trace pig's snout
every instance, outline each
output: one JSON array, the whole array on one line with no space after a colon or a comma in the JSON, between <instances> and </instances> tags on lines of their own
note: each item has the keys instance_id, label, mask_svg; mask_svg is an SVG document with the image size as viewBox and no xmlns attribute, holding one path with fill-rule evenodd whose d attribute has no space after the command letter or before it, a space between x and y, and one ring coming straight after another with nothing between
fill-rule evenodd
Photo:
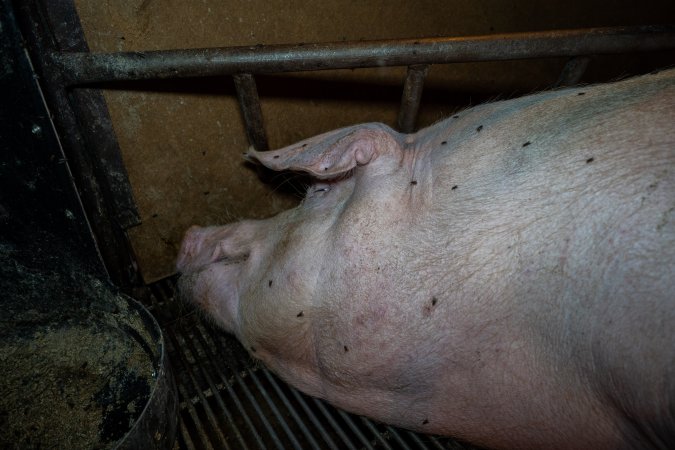
<instances>
[{"instance_id":1,"label":"pig's snout","mask_svg":"<svg viewBox=\"0 0 675 450\"><path fill-rule=\"evenodd\" d=\"M200 251L203 238L202 228L198 226L193 225L185 232L178 255L176 265L178 272L182 273L188 271L190 265L194 260Z\"/></svg>"}]
</instances>

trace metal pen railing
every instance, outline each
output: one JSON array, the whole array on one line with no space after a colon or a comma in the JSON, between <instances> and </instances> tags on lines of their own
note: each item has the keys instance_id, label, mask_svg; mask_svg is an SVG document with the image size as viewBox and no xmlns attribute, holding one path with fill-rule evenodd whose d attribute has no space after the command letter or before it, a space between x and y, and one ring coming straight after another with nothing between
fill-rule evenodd
<instances>
[{"instance_id":1,"label":"metal pen railing","mask_svg":"<svg viewBox=\"0 0 675 450\"><path fill-rule=\"evenodd\" d=\"M267 150L267 144L257 90L253 76L257 74L394 66L408 66L398 121L399 129L404 132L413 132L428 66L434 64L560 57L571 57L557 84L573 84L580 79L589 61L588 55L598 55L675 49L675 26L643 26L565 30L466 37L449 37L283 45L262 45L233 47L110 53L60 52L51 54L52 61L62 72L64 82L71 87L103 82L233 75L250 143L258 150Z\"/></svg>"}]
</instances>

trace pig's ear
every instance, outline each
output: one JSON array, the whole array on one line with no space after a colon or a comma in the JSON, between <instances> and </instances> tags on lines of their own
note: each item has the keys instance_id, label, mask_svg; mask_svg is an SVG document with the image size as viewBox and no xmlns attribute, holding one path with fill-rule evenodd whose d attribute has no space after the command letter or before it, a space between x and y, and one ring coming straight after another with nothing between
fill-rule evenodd
<instances>
[{"instance_id":1,"label":"pig's ear","mask_svg":"<svg viewBox=\"0 0 675 450\"><path fill-rule=\"evenodd\" d=\"M243 156L250 161L258 161L267 167L274 170L294 170L307 172L321 179L334 178L346 173L357 166L368 164L384 154L391 154L398 156L402 153L401 148L395 136L396 132L382 124L367 124L342 129L317 136L279 150L259 152L252 149Z\"/></svg>"}]
</instances>

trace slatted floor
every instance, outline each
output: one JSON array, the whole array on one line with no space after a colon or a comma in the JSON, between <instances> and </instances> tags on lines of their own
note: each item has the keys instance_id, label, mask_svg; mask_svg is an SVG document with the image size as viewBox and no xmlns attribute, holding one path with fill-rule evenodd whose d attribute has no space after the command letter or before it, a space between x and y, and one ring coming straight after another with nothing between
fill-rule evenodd
<instances>
[{"instance_id":1,"label":"slatted floor","mask_svg":"<svg viewBox=\"0 0 675 450\"><path fill-rule=\"evenodd\" d=\"M234 338L222 332L202 318L189 306L174 299L174 279L165 279L150 286L151 297L145 301L163 328L179 393L180 405L179 429L175 449L348 449L472 449L475 448L449 439L419 434L385 425L339 410L322 401L305 395L285 383L254 361Z\"/></svg>"}]
</instances>

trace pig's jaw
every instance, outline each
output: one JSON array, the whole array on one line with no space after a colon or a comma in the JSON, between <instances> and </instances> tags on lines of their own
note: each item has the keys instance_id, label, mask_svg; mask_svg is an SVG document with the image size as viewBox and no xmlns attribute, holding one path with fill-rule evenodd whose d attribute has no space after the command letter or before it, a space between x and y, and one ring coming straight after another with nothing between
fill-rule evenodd
<instances>
[{"instance_id":1,"label":"pig's jaw","mask_svg":"<svg viewBox=\"0 0 675 450\"><path fill-rule=\"evenodd\" d=\"M178 281L178 290L179 298L186 300L194 304L203 312L206 317L214 320L222 328L226 331L238 335L238 316L239 296L237 283L238 273L236 266L224 266L216 263L211 264L196 272L182 274Z\"/></svg>"}]
</instances>

